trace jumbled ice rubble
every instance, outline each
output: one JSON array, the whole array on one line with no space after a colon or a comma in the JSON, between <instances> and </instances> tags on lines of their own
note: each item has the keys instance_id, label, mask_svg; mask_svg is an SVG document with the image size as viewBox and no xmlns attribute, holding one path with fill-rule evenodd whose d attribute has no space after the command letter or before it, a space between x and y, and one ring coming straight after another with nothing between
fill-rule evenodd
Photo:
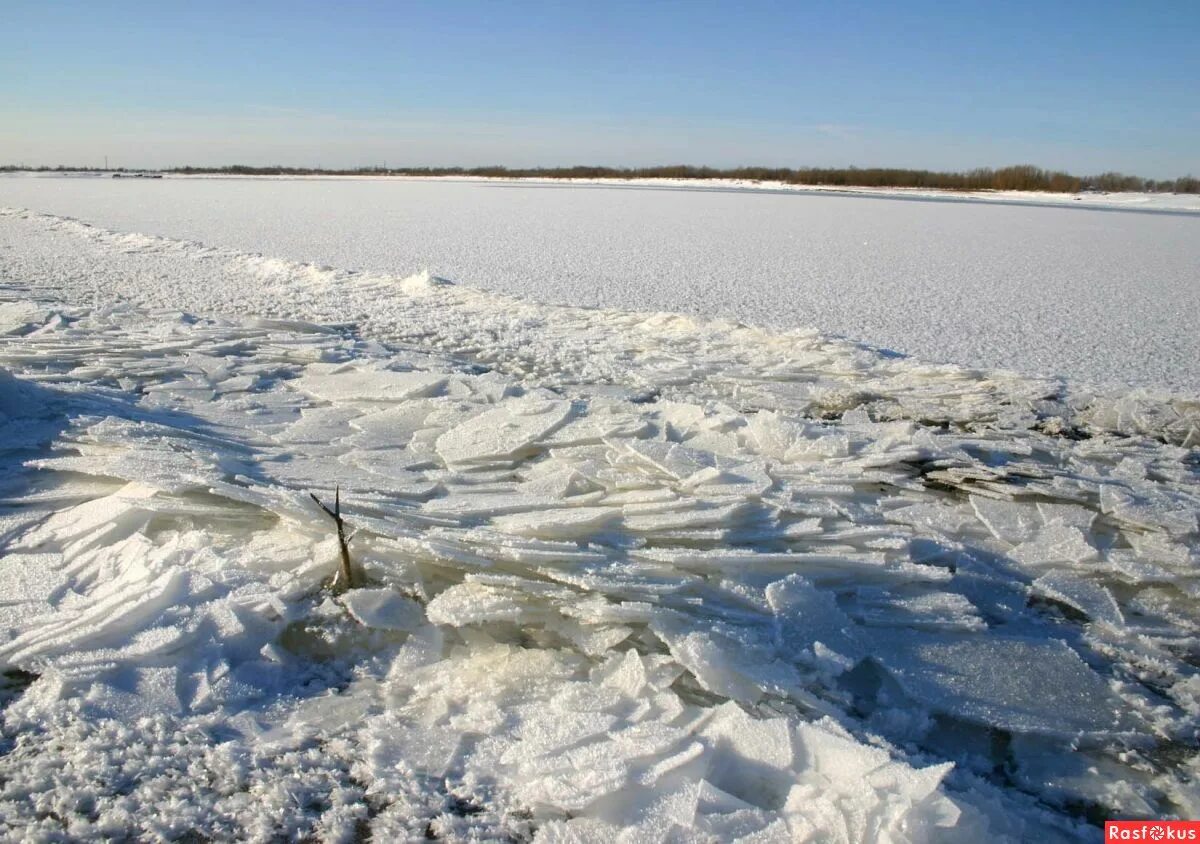
<instances>
[{"instance_id":1,"label":"jumbled ice rubble","mask_svg":"<svg viewBox=\"0 0 1200 844\"><path fill-rule=\"evenodd\" d=\"M667 381L646 389L553 384L412 345L389 344L302 320L202 316L123 303L71 304L10 286L0 313L1 663L9 675L4 727L11 751L0 759L0 821L16 830L52 803L69 832L119 834L153 822L158 830L343 835L365 827L385 841L414 836L535 836L540 841L829 841L1087 837L1089 815L1197 816L1198 465L1193 444L1081 422L1069 432L1005 423L1003 410L983 421L880 417L882 393L819 417L726 396L673 394ZM324 587L337 565L337 542L309 493L328 495L338 486L363 587L336 596ZM920 396L925 369L912 363L905 396ZM137 763L137 781L113 789L113 771ZM395 295L437 299L417 281Z\"/></svg>"}]
</instances>

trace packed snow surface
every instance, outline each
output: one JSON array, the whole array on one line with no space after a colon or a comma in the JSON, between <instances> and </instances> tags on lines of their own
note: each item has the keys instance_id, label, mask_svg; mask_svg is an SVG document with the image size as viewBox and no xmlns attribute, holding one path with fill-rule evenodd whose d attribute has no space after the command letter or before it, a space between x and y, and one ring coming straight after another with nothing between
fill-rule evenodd
<instances>
[{"instance_id":1,"label":"packed snow surface","mask_svg":"<svg viewBox=\"0 0 1200 844\"><path fill-rule=\"evenodd\" d=\"M71 217L116 230L143 232L313 264L407 276L423 269L464 284L560 304L681 312L782 329L810 327L931 361L1070 377L1087 382L1200 392L1200 214L1193 197L1020 194L968 199L894 191L843 193L703 183L597 184L480 180L171 178L159 179L0 177L0 204Z\"/></svg>"},{"instance_id":2,"label":"packed snow surface","mask_svg":"<svg viewBox=\"0 0 1200 844\"><path fill-rule=\"evenodd\" d=\"M9 209L0 221L0 837L19 839L534 840L541 842L1099 841L1104 817L1200 817L1200 569L1200 401L1088 389L1050 379L903 359L809 330L778 332L675 314L555 307L413 275L344 271ZM309 496L330 502L337 488L361 587L337 594L327 585L340 560L333 522Z\"/></svg>"}]
</instances>

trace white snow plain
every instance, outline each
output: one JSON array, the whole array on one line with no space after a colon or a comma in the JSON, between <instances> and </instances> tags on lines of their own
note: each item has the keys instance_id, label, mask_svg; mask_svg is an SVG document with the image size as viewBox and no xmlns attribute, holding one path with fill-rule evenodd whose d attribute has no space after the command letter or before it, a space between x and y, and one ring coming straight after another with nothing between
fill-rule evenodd
<instances>
[{"instance_id":1,"label":"white snow plain","mask_svg":"<svg viewBox=\"0 0 1200 844\"><path fill-rule=\"evenodd\" d=\"M1022 194L1024 205L909 194L860 195L715 184L584 184L486 180L171 178L154 181L104 178L0 177L0 204L81 219L110 229L142 232L324 266L405 275L424 270L456 282L559 304L680 312L782 329L810 327L933 362L1066 376L1079 382L1200 393L1200 215L1192 197L1090 196L1080 204L1066 196L1052 208L1046 195ZM1128 206L1193 202L1193 213L1112 211L1118 197ZM1074 208L1108 202L1110 210Z\"/></svg>"},{"instance_id":2,"label":"white snow plain","mask_svg":"<svg viewBox=\"0 0 1200 844\"><path fill-rule=\"evenodd\" d=\"M0 213L0 838L213 839L643 841L1099 841L1102 818L1200 816L1200 609L1200 401L1090 390L1051 379L902 359L806 329L778 332L673 314L551 306L417 276L338 270L18 210ZM332 523L309 497L338 487L351 531L351 553L366 586L335 597L325 586L339 559Z\"/></svg>"}]
</instances>

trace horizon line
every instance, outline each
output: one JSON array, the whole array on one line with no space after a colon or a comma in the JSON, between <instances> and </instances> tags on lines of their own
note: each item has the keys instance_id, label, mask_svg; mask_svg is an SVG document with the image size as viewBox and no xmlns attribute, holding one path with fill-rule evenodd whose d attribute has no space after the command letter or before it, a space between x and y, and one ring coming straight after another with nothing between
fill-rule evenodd
<instances>
[{"instance_id":1,"label":"horizon line","mask_svg":"<svg viewBox=\"0 0 1200 844\"><path fill-rule=\"evenodd\" d=\"M1200 180L1190 174L1169 179L1153 179L1112 171L1082 176L1027 164L945 171L896 167L774 167L755 165L721 168L703 165L671 164L640 167L616 167L601 165L514 167L497 164L473 166L413 166L389 167L387 162L336 168L276 164L180 165L156 168L108 167L107 156L103 166L0 164L0 172L125 173L272 176L328 175L333 176L373 175L378 176L462 176L500 178L577 178L612 179L665 178L683 180L721 179L835 187L884 187L955 190L1019 190L1070 193L1083 191L1200 193Z\"/></svg>"}]
</instances>

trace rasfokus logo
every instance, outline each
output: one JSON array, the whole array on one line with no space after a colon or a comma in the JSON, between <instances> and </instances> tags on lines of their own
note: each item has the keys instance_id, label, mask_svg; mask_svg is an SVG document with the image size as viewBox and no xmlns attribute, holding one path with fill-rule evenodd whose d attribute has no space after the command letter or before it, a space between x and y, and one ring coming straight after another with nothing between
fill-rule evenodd
<instances>
[{"instance_id":1,"label":"rasfokus logo","mask_svg":"<svg viewBox=\"0 0 1200 844\"><path fill-rule=\"evenodd\" d=\"M1105 841L1170 842L1200 842L1200 821L1105 821Z\"/></svg>"}]
</instances>

